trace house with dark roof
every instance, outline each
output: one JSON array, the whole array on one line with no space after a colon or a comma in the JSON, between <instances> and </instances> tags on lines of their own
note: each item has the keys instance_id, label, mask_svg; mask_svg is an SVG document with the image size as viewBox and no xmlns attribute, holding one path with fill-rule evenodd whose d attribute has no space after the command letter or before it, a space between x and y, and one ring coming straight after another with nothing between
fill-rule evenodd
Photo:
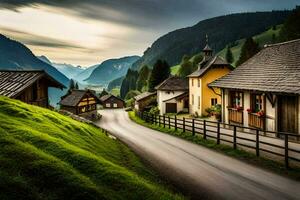
<instances>
[{"instance_id":1,"label":"house with dark roof","mask_svg":"<svg viewBox=\"0 0 300 200\"><path fill-rule=\"evenodd\" d=\"M189 110L190 114L203 116L207 115L206 109L211 108L211 107L221 103L221 98L219 89L214 90L207 85L217 79L229 73L234 68L222 58L216 55L215 57L212 50L207 43L203 50L203 55L204 55L203 59L199 64L197 70L188 76L189 82Z\"/></svg>"},{"instance_id":2,"label":"house with dark roof","mask_svg":"<svg viewBox=\"0 0 300 200\"><path fill-rule=\"evenodd\" d=\"M221 88L222 97L223 99L222 103L223 117L224 122L229 123L234 123L246 126L253 127L269 131L300 133L300 97L300 39L272 45L267 45L258 53L243 64L227 75L208 85L213 88Z\"/></svg>"},{"instance_id":3,"label":"house with dark roof","mask_svg":"<svg viewBox=\"0 0 300 200\"><path fill-rule=\"evenodd\" d=\"M0 70L0 95L6 96L11 98L20 100L26 103L43 107L49 107L48 92L48 88L51 87L62 89L66 87L64 85L57 81L43 70L23 71L18 71Z\"/></svg>"},{"instance_id":4,"label":"house with dark roof","mask_svg":"<svg viewBox=\"0 0 300 200\"><path fill-rule=\"evenodd\" d=\"M156 102L157 96L157 92L145 92L141 94L134 97L135 103L134 108L139 111L143 111L142 112L150 108L151 105L156 104L158 103Z\"/></svg>"},{"instance_id":5,"label":"house with dark roof","mask_svg":"<svg viewBox=\"0 0 300 200\"><path fill-rule=\"evenodd\" d=\"M63 97L62 98L59 104L60 104L62 110L65 110L70 112L76 115L89 119L95 119L97 116L97 104L101 103L94 91L88 90L71 90L68 94Z\"/></svg>"},{"instance_id":6,"label":"house with dark roof","mask_svg":"<svg viewBox=\"0 0 300 200\"><path fill-rule=\"evenodd\" d=\"M188 86L188 80L184 78L181 78L176 76L172 76L167 79L157 86L155 88L157 91L157 101L161 116L162 115L168 113L188 112L189 107L188 94L189 89Z\"/></svg>"},{"instance_id":7,"label":"house with dark roof","mask_svg":"<svg viewBox=\"0 0 300 200\"><path fill-rule=\"evenodd\" d=\"M111 94L107 94L109 95L105 95L100 98L101 103L103 107L103 108L110 109L114 109L123 108L125 107L125 103L122 99Z\"/></svg>"}]
</instances>

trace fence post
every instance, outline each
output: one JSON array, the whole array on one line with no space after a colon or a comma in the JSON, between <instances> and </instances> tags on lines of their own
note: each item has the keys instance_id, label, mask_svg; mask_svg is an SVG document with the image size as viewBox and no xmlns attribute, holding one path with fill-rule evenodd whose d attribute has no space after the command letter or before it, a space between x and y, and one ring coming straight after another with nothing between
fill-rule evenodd
<instances>
[{"instance_id":1,"label":"fence post","mask_svg":"<svg viewBox=\"0 0 300 200\"><path fill-rule=\"evenodd\" d=\"M257 129L256 132L256 156L259 157L260 152L259 147L260 149L259 144L259 129Z\"/></svg>"},{"instance_id":2,"label":"fence post","mask_svg":"<svg viewBox=\"0 0 300 200\"><path fill-rule=\"evenodd\" d=\"M194 137L195 134L195 119L193 117L192 122L192 133Z\"/></svg>"},{"instance_id":3,"label":"fence post","mask_svg":"<svg viewBox=\"0 0 300 200\"><path fill-rule=\"evenodd\" d=\"M288 170L289 166L289 150L288 141L289 137L288 139L288 134L285 134L285 166Z\"/></svg>"},{"instance_id":4,"label":"fence post","mask_svg":"<svg viewBox=\"0 0 300 200\"><path fill-rule=\"evenodd\" d=\"M175 114L175 131L177 131L177 116Z\"/></svg>"},{"instance_id":5,"label":"fence post","mask_svg":"<svg viewBox=\"0 0 300 200\"><path fill-rule=\"evenodd\" d=\"M233 140L233 145L234 149L237 149L236 138L236 134L237 128L238 127L234 126L233 138L234 142Z\"/></svg>"},{"instance_id":6,"label":"fence post","mask_svg":"<svg viewBox=\"0 0 300 200\"><path fill-rule=\"evenodd\" d=\"M166 126L165 121L165 115L163 115L163 125L165 129L165 124Z\"/></svg>"},{"instance_id":7,"label":"fence post","mask_svg":"<svg viewBox=\"0 0 300 200\"><path fill-rule=\"evenodd\" d=\"M158 115L158 119L159 121L158 122L160 128L161 125L161 117L162 116Z\"/></svg>"},{"instance_id":8,"label":"fence post","mask_svg":"<svg viewBox=\"0 0 300 200\"><path fill-rule=\"evenodd\" d=\"M168 124L169 130L171 128L170 123L170 116L168 116Z\"/></svg>"},{"instance_id":9,"label":"fence post","mask_svg":"<svg viewBox=\"0 0 300 200\"><path fill-rule=\"evenodd\" d=\"M217 125L217 144L220 144L220 122L218 122Z\"/></svg>"},{"instance_id":10,"label":"fence post","mask_svg":"<svg viewBox=\"0 0 300 200\"><path fill-rule=\"evenodd\" d=\"M206 139L206 120L204 120L203 123L203 139Z\"/></svg>"},{"instance_id":11,"label":"fence post","mask_svg":"<svg viewBox=\"0 0 300 200\"><path fill-rule=\"evenodd\" d=\"M185 131L185 117L183 117L183 134Z\"/></svg>"}]
</instances>

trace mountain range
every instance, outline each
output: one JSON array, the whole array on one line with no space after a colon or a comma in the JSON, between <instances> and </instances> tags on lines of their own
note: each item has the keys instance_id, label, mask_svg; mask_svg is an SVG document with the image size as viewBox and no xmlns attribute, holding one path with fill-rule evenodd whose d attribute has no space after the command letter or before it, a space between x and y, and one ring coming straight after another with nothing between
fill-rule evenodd
<instances>
[{"instance_id":1,"label":"mountain range","mask_svg":"<svg viewBox=\"0 0 300 200\"><path fill-rule=\"evenodd\" d=\"M266 12L244 13L227 15L204 20L193 26L173 31L161 37L153 43L151 47L147 49L141 59L140 59L132 65L132 69L139 70L145 63L151 67L155 63L157 59L165 59L171 66L179 63L184 55L194 55L202 50L206 43L206 36L207 34L210 46L217 52L223 49L227 44L243 38L247 38L262 32L274 25L281 24L292 11L273 11L271 12Z\"/></svg>"},{"instance_id":2,"label":"mountain range","mask_svg":"<svg viewBox=\"0 0 300 200\"><path fill-rule=\"evenodd\" d=\"M85 69L80 66L78 66L76 67L70 64L62 63L64 64L59 63L55 63L50 61L46 56L45 57L44 55L36 57L43 61L53 66L62 73L70 79L73 79L75 76L84 71L84 70Z\"/></svg>"},{"instance_id":3,"label":"mountain range","mask_svg":"<svg viewBox=\"0 0 300 200\"><path fill-rule=\"evenodd\" d=\"M110 59L103 62L95 68L87 79L85 79L86 83L91 84L101 84L106 85L111 81L115 79L119 78L125 75L130 67L131 67L133 63L134 63L141 58L138 56L126 56L128 57L124 57L116 59Z\"/></svg>"}]
</instances>

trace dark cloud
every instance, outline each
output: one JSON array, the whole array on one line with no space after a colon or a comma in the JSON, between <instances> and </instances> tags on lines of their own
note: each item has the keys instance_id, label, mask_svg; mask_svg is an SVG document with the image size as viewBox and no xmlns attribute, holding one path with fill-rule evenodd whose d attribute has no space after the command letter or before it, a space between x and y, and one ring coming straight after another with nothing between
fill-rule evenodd
<instances>
[{"instance_id":1,"label":"dark cloud","mask_svg":"<svg viewBox=\"0 0 300 200\"><path fill-rule=\"evenodd\" d=\"M23 31L21 31L14 29L0 26L0 33L5 34L3 35L8 35L14 39L21 41L27 45L42 47L53 48L58 48L71 49L82 50L82 51L86 50L85 48L65 41L60 40L34 34Z\"/></svg>"},{"instance_id":2,"label":"dark cloud","mask_svg":"<svg viewBox=\"0 0 300 200\"><path fill-rule=\"evenodd\" d=\"M9 9L17 11L20 8L29 6L34 7L40 5L46 5L51 6L68 13L91 19L110 21L115 23L119 23L131 26L147 28L158 28L166 30L177 27L191 25L200 20L206 18L235 12L252 11L292 8L300 1L298 0L267 0L263 1L259 0L253 0L249 1L243 0L163 0L84 0L26 0L0 0L0 6L5 9Z\"/></svg>"}]
</instances>

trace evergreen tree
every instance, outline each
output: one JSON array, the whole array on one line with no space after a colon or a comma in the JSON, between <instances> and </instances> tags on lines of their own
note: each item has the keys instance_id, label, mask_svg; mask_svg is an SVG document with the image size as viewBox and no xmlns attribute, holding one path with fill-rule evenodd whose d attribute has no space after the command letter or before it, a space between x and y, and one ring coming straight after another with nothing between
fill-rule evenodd
<instances>
[{"instance_id":1,"label":"evergreen tree","mask_svg":"<svg viewBox=\"0 0 300 200\"><path fill-rule=\"evenodd\" d=\"M184 56L183 56L180 66L179 70L178 71L178 75L183 78L184 78L189 75L190 75L194 70L195 72L194 67L193 63L189 60L191 59L186 55Z\"/></svg>"},{"instance_id":2,"label":"evergreen tree","mask_svg":"<svg viewBox=\"0 0 300 200\"><path fill-rule=\"evenodd\" d=\"M257 53L259 50L259 45L254 41L252 37L249 38L248 37L242 47L241 52L239 59L236 64L238 66L242 64Z\"/></svg>"},{"instance_id":3,"label":"evergreen tree","mask_svg":"<svg viewBox=\"0 0 300 200\"><path fill-rule=\"evenodd\" d=\"M104 89L103 89L99 96L100 98L106 95L108 95L108 92Z\"/></svg>"},{"instance_id":4,"label":"evergreen tree","mask_svg":"<svg viewBox=\"0 0 300 200\"><path fill-rule=\"evenodd\" d=\"M154 91L156 86L162 82L170 76L170 72L171 73L169 64L165 61L159 60L158 59L154 66L149 79L149 88L148 90L152 92L153 91Z\"/></svg>"},{"instance_id":5,"label":"evergreen tree","mask_svg":"<svg viewBox=\"0 0 300 200\"><path fill-rule=\"evenodd\" d=\"M78 82L76 82L75 85L75 89L77 89L78 91L79 87Z\"/></svg>"},{"instance_id":6,"label":"evergreen tree","mask_svg":"<svg viewBox=\"0 0 300 200\"><path fill-rule=\"evenodd\" d=\"M74 90L75 88L75 83L73 79L70 79L69 91L70 90Z\"/></svg>"},{"instance_id":7,"label":"evergreen tree","mask_svg":"<svg viewBox=\"0 0 300 200\"><path fill-rule=\"evenodd\" d=\"M280 31L279 36L279 40L283 42L283 41L287 41L296 39L300 38L300 6L297 6L295 10L293 10L292 14L288 17L281 30Z\"/></svg>"},{"instance_id":8,"label":"evergreen tree","mask_svg":"<svg viewBox=\"0 0 300 200\"><path fill-rule=\"evenodd\" d=\"M150 70L147 65L144 65L141 69L139 73L139 76L137 82L137 90L142 91L142 90L146 85L147 87L148 78L149 80Z\"/></svg>"},{"instance_id":9,"label":"evergreen tree","mask_svg":"<svg viewBox=\"0 0 300 200\"><path fill-rule=\"evenodd\" d=\"M124 99L127 93L131 90L136 90L136 84L138 77L138 72L133 70L129 69L127 72L125 79L122 82L122 83L120 91L120 96L123 100Z\"/></svg>"},{"instance_id":10,"label":"evergreen tree","mask_svg":"<svg viewBox=\"0 0 300 200\"><path fill-rule=\"evenodd\" d=\"M232 49L228 47L230 46L227 46L226 53L225 57L227 62L229 63L233 63L234 60L233 55L231 50Z\"/></svg>"}]
</instances>

